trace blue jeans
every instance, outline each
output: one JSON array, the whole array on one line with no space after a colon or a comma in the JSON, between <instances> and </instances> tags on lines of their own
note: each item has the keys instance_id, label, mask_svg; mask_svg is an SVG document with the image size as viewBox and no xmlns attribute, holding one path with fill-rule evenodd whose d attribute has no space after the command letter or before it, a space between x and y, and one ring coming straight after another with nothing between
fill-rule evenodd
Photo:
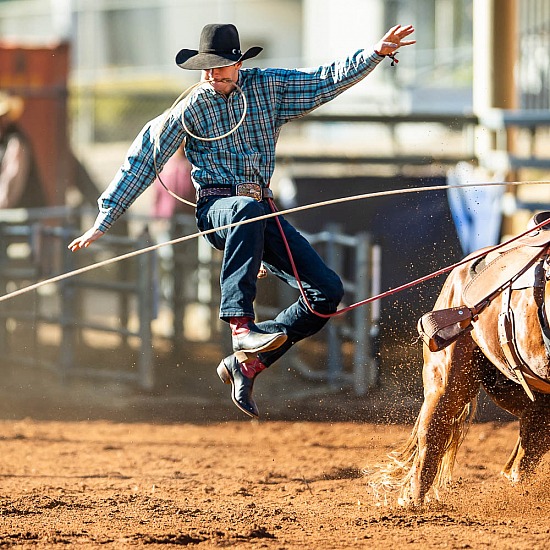
<instances>
[{"instance_id":1,"label":"blue jeans","mask_svg":"<svg viewBox=\"0 0 550 550\"><path fill-rule=\"evenodd\" d=\"M298 288L282 238L274 217L218 231L205 236L213 247L224 251L220 277L221 291L220 318L228 322L231 317L255 317L253 304L256 296L257 275L262 261L268 270L293 288ZM281 216L278 216L290 247L304 290L313 309L320 313L332 313L336 310L344 294L343 285L337 274L328 267L304 237ZM266 366L271 365L295 343L316 333L326 324L327 320L310 313L300 295L297 301L277 315L275 319L257 323L258 327L270 333L282 331L289 337L284 345L273 351L262 354L260 358ZM248 197L214 197L201 200L197 207L197 226L202 231L217 228L231 223L254 218L271 212L267 201L260 202Z\"/></svg>"}]
</instances>

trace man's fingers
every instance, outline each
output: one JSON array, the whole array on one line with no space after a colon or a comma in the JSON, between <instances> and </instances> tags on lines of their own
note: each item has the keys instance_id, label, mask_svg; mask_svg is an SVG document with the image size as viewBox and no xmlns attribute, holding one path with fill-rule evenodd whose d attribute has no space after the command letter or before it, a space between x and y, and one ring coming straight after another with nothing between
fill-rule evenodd
<instances>
[{"instance_id":1,"label":"man's fingers","mask_svg":"<svg viewBox=\"0 0 550 550\"><path fill-rule=\"evenodd\" d=\"M87 248L90 244L102 236L103 232L99 230L92 228L85 233L79 237L73 240L68 246L69 249L74 252L78 250L83 248Z\"/></svg>"},{"instance_id":2,"label":"man's fingers","mask_svg":"<svg viewBox=\"0 0 550 550\"><path fill-rule=\"evenodd\" d=\"M396 25L390 29L381 40L381 47L392 53L400 47L415 44L416 40L403 40L408 36L414 32L414 28L411 24L404 27L400 25ZM388 53L386 50L384 54Z\"/></svg>"},{"instance_id":3,"label":"man's fingers","mask_svg":"<svg viewBox=\"0 0 550 550\"><path fill-rule=\"evenodd\" d=\"M396 31L392 33L400 39L405 38L414 32L414 27L411 25L410 24L409 26L400 28Z\"/></svg>"},{"instance_id":4,"label":"man's fingers","mask_svg":"<svg viewBox=\"0 0 550 550\"><path fill-rule=\"evenodd\" d=\"M68 247L72 252L74 252L84 247L83 243L78 239L69 244Z\"/></svg>"},{"instance_id":5,"label":"man's fingers","mask_svg":"<svg viewBox=\"0 0 550 550\"><path fill-rule=\"evenodd\" d=\"M80 249L86 248L93 242L90 240L77 240L70 244L68 248L72 251L76 251Z\"/></svg>"},{"instance_id":6,"label":"man's fingers","mask_svg":"<svg viewBox=\"0 0 550 550\"><path fill-rule=\"evenodd\" d=\"M74 239L68 246L68 248L73 251L79 248L79 242L78 244L79 239Z\"/></svg>"}]
</instances>

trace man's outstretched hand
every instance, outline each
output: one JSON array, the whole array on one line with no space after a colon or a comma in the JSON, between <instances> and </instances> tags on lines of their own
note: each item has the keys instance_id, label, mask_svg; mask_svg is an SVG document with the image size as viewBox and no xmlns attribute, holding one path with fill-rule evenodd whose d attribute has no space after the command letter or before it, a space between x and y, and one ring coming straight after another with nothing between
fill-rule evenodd
<instances>
[{"instance_id":1,"label":"man's outstretched hand","mask_svg":"<svg viewBox=\"0 0 550 550\"><path fill-rule=\"evenodd\" d=\"M104 233L100 230L92 227L82 235L71 242L68 246L69 249L74 252L78 250L83 248L87 248L90 244L100 238Z\"/></svg>"},{"instance_id":2,"label":"man's outstretched hand","mask_svg":"<svg viewBox=\"0 0 550 550\"><path fill-rule=\"evenodd\" d=\"M397 25L389 30L379 42L375 44L374 48L375 52L381 55L389 55L396 52L401 46L408 46L416 43L416 40L406 40L404 39L414 32L414 29L412 25L405 26Z\"/></svg>"}]
</instances>

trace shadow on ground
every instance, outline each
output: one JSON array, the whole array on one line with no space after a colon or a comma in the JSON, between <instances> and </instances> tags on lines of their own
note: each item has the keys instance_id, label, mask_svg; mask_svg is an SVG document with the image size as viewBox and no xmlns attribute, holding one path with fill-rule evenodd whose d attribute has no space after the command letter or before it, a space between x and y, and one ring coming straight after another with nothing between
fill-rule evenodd
<instances>
[{"instance_id":1,"label":"shadow on ground","mask_svg":"<svg viewBox=\"0 0 550 550\"><path fill-rule=\"evenodd\" d=\"M104 378L62 378L58 373L36 367L0 362L2 381L0 388L0 419L32 418L39 420L108 420L118 422L148 422L169 423L178 422L209 423L239 420L250 421L231 403L229 386L222 384L215 371L221 352L215 345L191 344L178 357L162 342L156 346L156 387L150 391L144 391L131 384ZM255 397L261 412L261 420L310 421L332 422L347 421L386 423L412 423L421 405L422 393L419 383L419 372L398 371L381 377L379 387L371 389L363 396L355 395L352 388L343 386L330 387L325 383L309 380L283 363L275 365L260 375L255 384ZM480 399L477 416L480 421L509 420L513 418L494 406L483 393ZM110 349L109 355L116 366L122 355Z\"/></svg>"}]
</instances>

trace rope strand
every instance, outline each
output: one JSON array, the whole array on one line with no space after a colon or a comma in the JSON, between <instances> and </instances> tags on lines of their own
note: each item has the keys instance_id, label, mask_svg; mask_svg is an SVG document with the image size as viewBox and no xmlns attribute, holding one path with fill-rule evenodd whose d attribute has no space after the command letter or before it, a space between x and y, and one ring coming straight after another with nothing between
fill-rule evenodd
<instances>
[{"instance_id":1,"label":"rope strand","mask_svg":"<svg viewBox=\"0 0 550 550\"><path fill-rule=\"evenodd\" d=\"M464 264L485 256L490 253L499 249L545 226L550 223L550 218L544 221L516 236L504 242L498 244L488 249L484 249L476 254L468 256L462 260L449 266L440 269L427 275L384 292L377 295L352 304L329 314L323 314L314 310L303 287L293 256L278 217L275 218L288 256L292 270L302 297L308 310L317 317L328 319L348 312L359 307L408 289L426 281L448 272ZM272 211L276 212L275 204L269 199Z\"/></svg>"},{"instance_id":2,"label":"rope strand","mask_svg":"<svg viewBox=\"0 0 550 550\"><path fill-rule=\"evenodd\" d=\"M524 182L492 182L458 185L443 185L427 187L427 186L361 194L322 201L299 206L232 223L205 231L201 231L153 245L85 266L81 268L52 277L0 296L0 302L4 301L37 289L48 284L53 284L72 277L146 253L159 249L165 246L173 245L223 230L267 219L331 205L386 196L452 189L457 188L467 188L485 186L516 186L528 184L550 184L550 181L526 181ZM440 270L432 274L421 278L413 282L417 284L445 272ZM389 295L388 291L363 301L361 305L371 302ZM394 293L409 287L405 284L391 291ZM448 271L459 264L444 268ZM538 226L525 233L535 231Z\"/></svg>"}]
</instances>

